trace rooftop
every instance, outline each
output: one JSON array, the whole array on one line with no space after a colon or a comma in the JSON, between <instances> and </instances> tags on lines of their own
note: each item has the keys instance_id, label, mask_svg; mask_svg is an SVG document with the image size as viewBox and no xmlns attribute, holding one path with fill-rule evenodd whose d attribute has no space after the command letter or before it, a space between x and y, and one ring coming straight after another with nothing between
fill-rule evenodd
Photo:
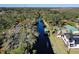
<instances>
[{"instance_id":1,"label":"rooftop","mask_svg":"<svg viewBox=\"0 0 79 59\"><path fill-rule=\"evenodd\" d=\"M67 30L71 32L78 31L79 31L78 29L70 25L66 25L63 27L67 29Z\"/></svg>"}]
</instances>

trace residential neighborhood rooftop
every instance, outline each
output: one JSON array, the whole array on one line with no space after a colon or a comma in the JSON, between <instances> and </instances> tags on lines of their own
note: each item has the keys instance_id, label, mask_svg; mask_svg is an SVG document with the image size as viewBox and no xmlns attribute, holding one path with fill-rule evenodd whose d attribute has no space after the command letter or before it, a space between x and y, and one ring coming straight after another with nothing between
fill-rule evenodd
<instances>
[{"instance_id":1,"label":"residential neighborhood rooftop","mask_svg":"<svg viewBox=\"0 0 79 59\"><path fill-rule=\"evenodd\" d=\"M74 32L75 31L79 31L78 29L70 25L65 25L64 28L65 28L69 31Z\"/></svg>"}]
</instances>

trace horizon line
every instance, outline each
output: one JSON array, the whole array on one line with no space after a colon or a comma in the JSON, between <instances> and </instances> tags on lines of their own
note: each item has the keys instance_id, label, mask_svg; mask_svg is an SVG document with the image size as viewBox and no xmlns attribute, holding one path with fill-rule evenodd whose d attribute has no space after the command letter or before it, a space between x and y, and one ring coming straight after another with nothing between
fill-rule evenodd
<instances>
[{"instance_id":1,"label":"horizon line","mask_svg":"<svg viewBox=\"0 0 79 59\"><path fill-rule=\"evenodd\" d=\"M78 8L79 6L79 4L0 4L0 7L23 7L36 8Z\"/></svg>"}]
</instances>

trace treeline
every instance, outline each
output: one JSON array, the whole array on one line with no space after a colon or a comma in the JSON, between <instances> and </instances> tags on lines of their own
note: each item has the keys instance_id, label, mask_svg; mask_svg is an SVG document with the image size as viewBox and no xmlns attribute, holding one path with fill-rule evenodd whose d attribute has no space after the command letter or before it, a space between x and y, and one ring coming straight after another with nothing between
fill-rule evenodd
<instances>
[{"instance_id":1,"label":"treeline","mask_svg":"<svg viewBox=\"0 0 79 59\"><path fill-rule=\"evenodd\" d=\"M52 26L60 26L60 27L63 26L65 24L65 21L68 22L68 23L66 23L66 24L72 25L72 26L75 26L75 22L77 22L78 19L77 18L79 18L79 9L78 8L55 8L55 9L49 9L49 11L48 14L43 14L42 16L45 18L45 20L47 20L49 23L52 23ZM69 23L70 22L70 23Z\"/></svg>"},{"instance_id":2,"label":"treeline","mask_svg":"<svg viewBox=\"0 0 79 59\"><path fill-rule=\"evenodd\" d=\"M17 21L21 22L27 19L31 20L37 17L38 16L35 12L33 13L32 14L33 9L23 8L0 8L0 32L4 31L3 30L11 28L16 22ZM31 13L26 13L29 12Z\"/></svg>"},{"instance_id":3,"label":"treeline","mask_svg":"<svg viewBox=\"0 0 79 59\"><path fill-rule=\"evenodd\" d=\"M33 20L31 19L36 19L37 16L38 18L38 11L41 15L41 16L45 18L45 20L51 20L53 23L53 25L57 25L62 26L63 24L63 20L68 20L72 21L77 20L75 19L79 17L78 14L79 16L79 9L77 8L0 8L0 32L5 29L11 28L11 26L13 26L17 20L21 22L27 19Z\"/></svg>"}]
</instances>

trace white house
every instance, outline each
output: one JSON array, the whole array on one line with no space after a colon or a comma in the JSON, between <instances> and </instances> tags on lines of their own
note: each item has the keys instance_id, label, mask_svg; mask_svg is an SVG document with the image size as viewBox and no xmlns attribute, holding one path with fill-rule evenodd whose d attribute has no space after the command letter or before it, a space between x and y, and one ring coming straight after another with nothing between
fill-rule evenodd
<instances>
[{"instance_id":1,"label":"white house","mask_svg":"<svg viewBox=\"0 0 79 59\"><path fill-rule=\"evenodd\" d=\"M78 29L74 27L69 25L65 25L60 31L62 32L61 35L62 40L63 40L67 47L68 46L70 48L79 48L79 30ZM59 32L58 31L58 33L59 33Z\"/></svg>"}]
</instances>

